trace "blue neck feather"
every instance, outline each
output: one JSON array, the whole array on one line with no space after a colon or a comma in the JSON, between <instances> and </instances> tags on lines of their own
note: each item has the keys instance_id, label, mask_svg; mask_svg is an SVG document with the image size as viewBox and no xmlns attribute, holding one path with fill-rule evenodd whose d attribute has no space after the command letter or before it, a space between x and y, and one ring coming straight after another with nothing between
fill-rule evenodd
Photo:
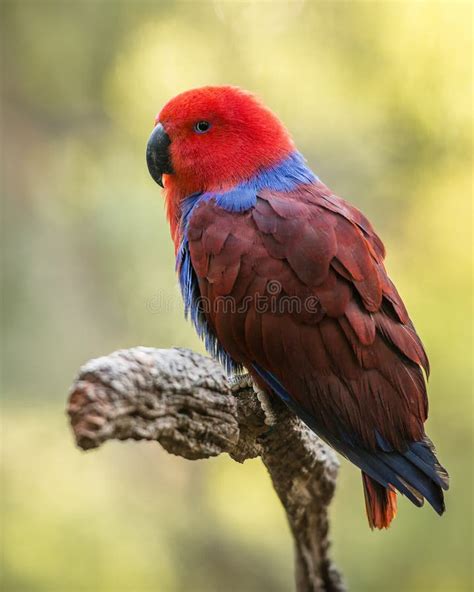
<instances>
[{"instance_id":1,"label":"blue neck feather","mask_svg":"<svg viewBox=\"0 0 474 592\"><path fill-rule=\"evenodd\" d=\"M240 370L218 342L216 337L210 329L200 306L200 294L197 278L191 263L187 237L187 230L192 212L199 202L213 199L217 205L228 211L243 212L255 206L258 192L264 189L269 189L280 192L292 191L300 185L313 183L318 181L318 177L306 166L304 158L299 152L295 151L279 163L273 166L261 170L248 180L240 183L229 190L218 192L195 193L184 199L181 209L181 216L182 240L176 257L176 268L179 274L179 281L184 302L186 318L190 316L199 336L204 340L207 351L222 362L229 374Z\"/></svg>"}]
</instances>

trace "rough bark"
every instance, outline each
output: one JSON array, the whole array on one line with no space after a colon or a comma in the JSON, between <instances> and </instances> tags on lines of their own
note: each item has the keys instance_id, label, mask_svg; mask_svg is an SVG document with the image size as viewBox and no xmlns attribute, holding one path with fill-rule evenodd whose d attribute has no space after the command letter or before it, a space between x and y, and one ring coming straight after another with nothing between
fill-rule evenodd
<instances>
[{"instance_id":1,"label":"rough bark","mask_svg":"<svg viewBox=\"0 0 474 592\"><path fill-rule=\"evenodd\" d=\"M283 504L294 540L296 553L296 592L339 592L345 589L342 578L329 557L328 510L335 488L338 464L333 452L277 400L271 402L278 422L270 429L265 422L265 413L253 390L246 388L234 393L221 366L213 360L189 350L179 349L166 350L139 347L112 353L108 356L92 360L82 367L72 387L68 405L68 412L78 446L84 450L98 447L109 439L157 440L168 452L191 460L211 457L226 453L239 462L260 456L270 474L275 490Z\"/></svg>"}]
</instances>

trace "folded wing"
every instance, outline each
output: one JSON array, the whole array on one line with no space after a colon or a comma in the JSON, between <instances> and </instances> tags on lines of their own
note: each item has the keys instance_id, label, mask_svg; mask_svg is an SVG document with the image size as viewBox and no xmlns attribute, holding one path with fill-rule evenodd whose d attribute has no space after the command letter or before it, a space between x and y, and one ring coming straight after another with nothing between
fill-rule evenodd
<instances>
[{"instance_id":1,"label":"folded wing","mask_svg":"<svg viewBox=\"0 0 474 592\"><path fill-rule=\"evenodd\" d=\"M444 508L441 488L447 488L447 475L438 462L423 427L428 409L424 372L430 372L427 357L403 304L383 265L384 248L367 219L356 209L332 194L323 184L305 185L290 193L260 192L255 207L243 212L227 212L211 200L197 204L190 218L188 233L189 255L197 291L207 304L202 319L210 336L230 359L250 370L258 381L279 396L319 435L363 470L368 511L374 526L385 526L394 514L391 491L396 488L419 506L425 497L440 514ZM376 484L386 489L388 495L381 500Z\"/></svg>"}]
</instances>

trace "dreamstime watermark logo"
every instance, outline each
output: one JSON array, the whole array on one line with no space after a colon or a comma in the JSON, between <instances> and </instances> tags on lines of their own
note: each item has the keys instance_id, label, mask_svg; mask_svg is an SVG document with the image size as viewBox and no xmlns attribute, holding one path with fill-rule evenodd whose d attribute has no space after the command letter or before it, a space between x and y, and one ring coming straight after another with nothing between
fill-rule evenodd
<instances>
[{"instance_id":1,"label":"dreamstime watermark logo","mask_svg":"<svg viewBox=\"0 0 474 592\"><path fill-rule=\"evenodd\" d=\"M182 310L183 304L182 298L178 291L172 293L160 290L158 292L146 300L146 309L153 314L169 314L177 311Z\"/></svg>"},{"instance_id":2,"label":"dreamstime watermark logo","mask_svg":"<svg viewBox=\"0 0 474 592\"><path fill-rule=\"evenodd\" d=\"M194 305L201 314L243 314L252 310L259 314L271 313L276 314L286 314L295 315L304 313L315 314L320 311L320 303L318 298L312 295L304 297L292 296L285 293L281 283L277 280L270 280L266 284L264 292L251 295L245 295L239 299L231 295L224 295L211 298L200 296L194 301ZM160 291L148 300L146 305L148 310L154 314L166 314L182 308L182 299L176 294L165 293Z\"/></svg>"}]
</instances>

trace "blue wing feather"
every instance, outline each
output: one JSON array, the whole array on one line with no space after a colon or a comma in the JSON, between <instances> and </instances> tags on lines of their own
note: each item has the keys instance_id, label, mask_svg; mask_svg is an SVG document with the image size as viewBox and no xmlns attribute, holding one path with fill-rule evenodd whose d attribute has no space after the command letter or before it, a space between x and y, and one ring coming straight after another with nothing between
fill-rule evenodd
<instances>
[{"instance_id":1,"label":"blue wing feather","mask_svg":"<svg viewBox=\"0 0 474 592\"><path fill-rule=\"evenodd\" d=\"M254 363L253 368L277 396L320 437L382 486L387 488L394 487L419 507L423 505L423 496L438 513L442 514L445 508L442 489L448 486L436 470L439 464L426 442L413 442L405 453L395 451L378 435L377 440L380 450L371 451L357 445L352 438L337 438L333 433L329 434L322 427L317 425L314 417L307 412L296 402L291 397L281 384L271 373ZM415 455L414 448L420 456Z\"/></svg>"}]
</instances>

